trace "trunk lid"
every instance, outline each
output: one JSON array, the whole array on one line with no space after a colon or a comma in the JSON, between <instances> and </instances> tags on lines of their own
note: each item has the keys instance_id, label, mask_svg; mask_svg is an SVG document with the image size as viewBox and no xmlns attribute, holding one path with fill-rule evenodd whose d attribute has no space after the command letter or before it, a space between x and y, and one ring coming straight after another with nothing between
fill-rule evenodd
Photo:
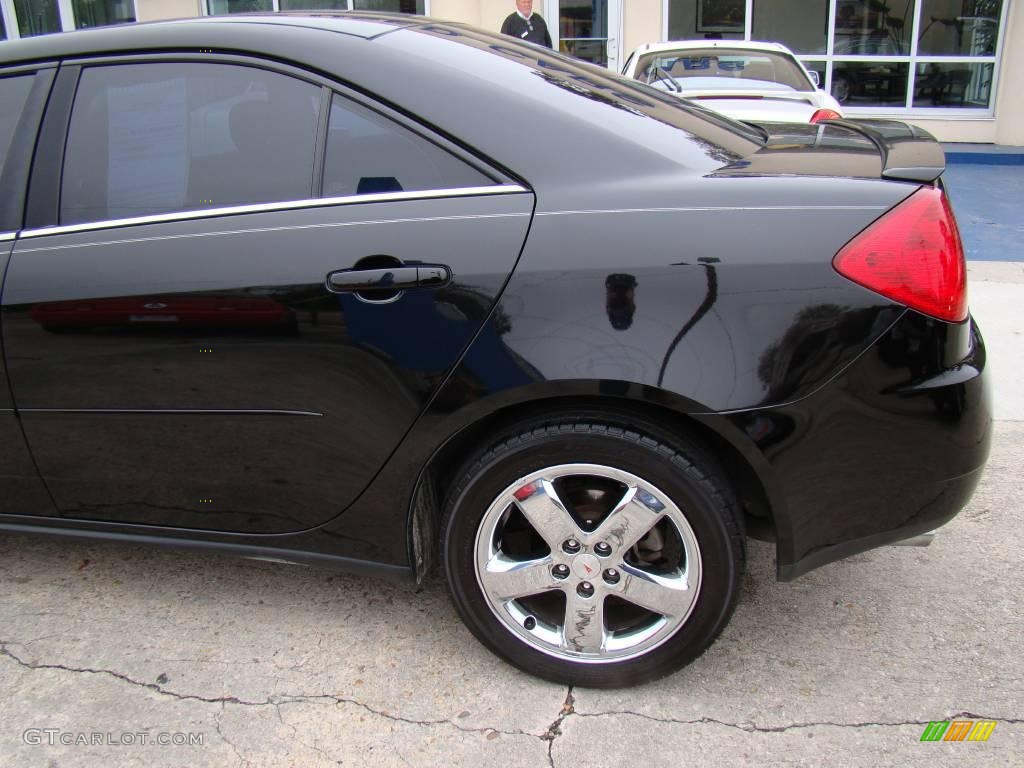
<instances>
[{"instance_id":1,"label":"trunk lid","mask_svg":"<svg viewBox=\"0 0 1024 768\"><path fill-rule=\"evenodd\" d=\"M723 94L719 92L714 94L683 94L688 100L695 101L737 120L756 123L769 122L808 122L818 108L810 94L762 93L735 93Z\"/></svg>"},{"instance_id":2,"label":"trunk lid","mask_svg":"<svg viewBox=\"0 0 1024 768\"><path fill-rule=\"evenodd\" d=\"M892 120L857 120L845 119L824 122L816 125L792 124L758 124L768 135L764 145L755 153L718 170L714 176L798 175L803 176L838 176L860 178L879 178L926 183L934 182L946 168L942 148L930 133L906 123Z\"/></svg>"}]
</instances>

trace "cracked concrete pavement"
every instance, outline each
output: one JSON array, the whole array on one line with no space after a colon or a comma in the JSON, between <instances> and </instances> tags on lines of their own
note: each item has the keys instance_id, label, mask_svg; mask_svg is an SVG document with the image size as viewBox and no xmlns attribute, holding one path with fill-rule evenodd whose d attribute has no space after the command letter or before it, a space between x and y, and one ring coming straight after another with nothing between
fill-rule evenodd
<instances>
[{"instance_id":1,"label":"cracked concrete pavement","mask_svg":"<svg viewBox=\"0 0 1024 768\"><path fill-rule=\"evenodd\" d=\"M688 669L657 683L622 692L569 689L522 675L491 656L463 629L438 579L421 591L368 578L217 556L13 535L0 538L0 766L352 766L499 765L503 766L706 765L1024 765L1024 585L1018 541L1024 497L1017 473L1024 457L1024 405L1015 385L1012 361L1024 359L1024 330L1012 311L1024 298L1024 280L1008 265L972 265L972 299L989 343L997 394L996 437L988 470L971 505L926 548L885 548L825 567L791 584L775 583L772 547L753 542L738 611L718 643ZM127 734L202 733L201 746L26 744L26 728L120 737ZM957 718L998 720L988 743L919 743L928 721Z\"/></svg>"}]
</instances>

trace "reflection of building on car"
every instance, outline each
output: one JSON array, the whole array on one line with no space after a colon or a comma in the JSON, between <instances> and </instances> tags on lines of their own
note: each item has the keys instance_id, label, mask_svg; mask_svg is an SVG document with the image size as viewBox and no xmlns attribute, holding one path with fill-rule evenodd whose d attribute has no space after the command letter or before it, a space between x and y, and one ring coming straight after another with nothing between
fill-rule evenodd
<instances>
[{"instance_id":1,"label":"reflection of building on car","mask_svg":"<svg viewBox=\"0 0 1024 768\"><path fill-rule=\"evenodd\" d=\"M246 330L297 332L295 312L282 304L267 297L203 296L157 296L151 297L80 300L43 303L32 306L30 317L46 330L53 332L100 328L146 330L161 328L192 328L205 331Z\"/></svg>"},{"instance_id":2,"label":"reflection of building on car","mask_svg":"<svg viewBox=\"0 0 1024 768\"><path fill-rule=\"evenodd\" d=\"M627 330L632 324L636 309L635 302L635 290L637 286L636 278L632 274L615 273L608 276L605 281L606 291L606 310L612 327L618 330Z\"/></svg>"}]
</instances>

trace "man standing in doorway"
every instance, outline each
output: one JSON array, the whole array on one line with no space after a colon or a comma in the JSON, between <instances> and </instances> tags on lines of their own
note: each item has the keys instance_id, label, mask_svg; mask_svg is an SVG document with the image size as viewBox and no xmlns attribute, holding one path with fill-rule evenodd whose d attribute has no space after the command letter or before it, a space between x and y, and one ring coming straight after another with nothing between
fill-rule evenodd
<instances>
[{"instance_id":1,"label":"man standing in doorway","mask_svg":"<svg viewBox=\"0 0 1024 768\"><path fill-rule=\"evenodd\" d=\"M533 13L533 0L516 0L516 12L509 15L505 20L501 28L501 33L515 37L530 42L552 48L552 42L544 19L538 14Z\"/></svg>"}]
</instances>

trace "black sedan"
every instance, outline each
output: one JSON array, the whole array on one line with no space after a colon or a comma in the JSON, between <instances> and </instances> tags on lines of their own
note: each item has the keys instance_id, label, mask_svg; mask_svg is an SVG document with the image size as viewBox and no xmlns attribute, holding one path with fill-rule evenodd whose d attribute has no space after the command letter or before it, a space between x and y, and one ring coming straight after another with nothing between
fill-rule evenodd
<instances>
[{"instance_id":1,"label":"black sedan","mask_svg":"<svg viewBox=\"0 0 1024 768\"><path fill-rule=\"evenodd\" d=\"M836 559L931 531L954 517L972 495L988 452L991 420L983 341L967 310L964 255L941 179L944 157L931 137L896 121L757 126L739 124L641 84L528 44L456 24L387 15L262 15L136 25L3 43L0 53L0 258L3 267L0 429L1 529L229 551L248 557L339 567L421 580L439 565L460 613L476 637L509 662L545 678L594 686L624 685L659 677L693 660L722 632L737 599L748 535L776 541L779 579L789 580Z\"/></svg>"}]
</instances>

